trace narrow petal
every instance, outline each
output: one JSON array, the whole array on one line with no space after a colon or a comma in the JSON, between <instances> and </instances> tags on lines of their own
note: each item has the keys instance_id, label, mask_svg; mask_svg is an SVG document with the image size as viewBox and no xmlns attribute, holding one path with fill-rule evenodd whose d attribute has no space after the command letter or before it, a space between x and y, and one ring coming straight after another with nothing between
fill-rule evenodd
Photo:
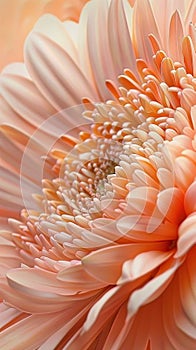
<instances>
[{"instance_id":1,"label":"narrow petal","mask_svg":"<svg viewBox=\"0 0 196 350\"><path fill-rule=\"evenodd\" d=\"M179 11L176 10L171 19L170 26L169 34L169 38L170 48L169 46L171 56L174 61L177 61L182 62L182 40L184 36L184 33L182 21Z\"/></svg>"},{"instance_id":2,"label":"narrow petal","mask_svg":"<svg viewBox=\"0 0 196 350\"><path fill-rule=\"evenodd\" d=\"M151 62L153 54L152 51L148 37L149 34L153 34L160 43L160 38L158 28L156 21L156 20L152 11L152 8L149 0L145 0L143 1L136 1L134 8L133 23L133 29L134 27L133 36L133 41L136 52L137 57L141 57L147 61L149 63Z\"/></svg>"}]
</instances>

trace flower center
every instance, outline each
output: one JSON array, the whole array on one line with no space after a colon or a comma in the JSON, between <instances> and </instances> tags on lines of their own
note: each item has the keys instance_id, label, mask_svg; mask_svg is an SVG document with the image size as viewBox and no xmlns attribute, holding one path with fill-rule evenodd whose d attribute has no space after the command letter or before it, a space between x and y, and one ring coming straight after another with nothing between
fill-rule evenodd
<instances>
[{"instance_id":1,"label":"flower center","mask_svg":"<svg viewBox=\"0 0 196 350\"><path fill-rule=\"evenodd\" d=\"M61 182L62 183L59 189L63 200L65 204L65 211L72 215L82 215L89 219L97 217L101 215L101 202L108 194L111 189L110 186L110 176L115 176L115 166L119 164L120 155L122 151L122 146L119 142L115 142L109 139L101 138L96 139L89 139L84 142L77 145L69 155L65 158L64 163L60 172Z\"/></svg>"}]
</instances>

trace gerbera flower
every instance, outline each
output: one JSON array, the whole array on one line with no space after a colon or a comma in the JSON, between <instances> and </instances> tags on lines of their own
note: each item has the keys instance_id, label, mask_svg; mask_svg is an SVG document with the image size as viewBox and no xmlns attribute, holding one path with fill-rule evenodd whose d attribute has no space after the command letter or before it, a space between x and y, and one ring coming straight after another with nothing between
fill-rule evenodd
<instances>
[{"instance_id":1,"label":"gerbera flower","mask_svg":"<svg viewBox=\"0 0 196 350\"><path fill-rule=\"evenodd\" d=\"M18 220L12 218L1 234L1 267L0 294L2 298L0 345L2 349L115 349L177 349L196 349L195 241L196 211L196 86L195 82L196 60L195 1L163 1L161 9L154 0L136 0L133 7L126 1L113 0L106 2L92 0L84 7L78 24L64 24L51 15L46 15L40 19L26 41L24 65L10 65L1 75L2 115L7 115L8 123L1 126L3 141L3 182L4 216L11 215L17 217L20 208L24 207ZM20 159L23 199L19 196L18 183ZM85 109L83 113L79 104L81 98ZM43 177L41 194L39 189L41 177ZM29 193L34 194L34 203ZM33 206L36 200L38 207Z\"/></svg>"}]
</instances>

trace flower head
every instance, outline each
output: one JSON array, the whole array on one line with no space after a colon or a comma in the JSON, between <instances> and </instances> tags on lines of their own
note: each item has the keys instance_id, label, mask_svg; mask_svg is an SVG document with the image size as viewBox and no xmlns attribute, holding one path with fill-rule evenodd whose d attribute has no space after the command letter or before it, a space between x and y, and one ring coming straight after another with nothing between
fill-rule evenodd
<instances>
[{"instance_id":1,"label":"flower head","mask_svg":"<svg viewBox=\"0 0 196 350\"><path fill-rule=\"evenodd\" d=\"M1 305L4 322L0 336L0 346L21 350L20 339L16 337L23 330L23 349L30 349L138 349L159 349L162 342L164 349L194 349L196 344L195 333L196 325L195 312L196 308L194 287L195 281L196 225L195 206L196 184L196 110L195 57L196 47L194 22L196 10L194 1L170 2L166 0L163 14L153 0L134 1L133 9L127 1L112 0L108 3L91 0L84 9L78 25L66 27L52 15L42 17L26 41L25 52L25 68L14 65L5 69L1 78L2 105L16 125L2 125L1 130L7 150L4 162L9 168L3 173L5 185L8 174L13 185L5 190L6 210L17 216L12 200L17 197L18 163L10 163L11 150L15 147L19 159L23 156L21 169L23 198L26 208L22 209L20 219L10 219L11 228L1 232L2 246L8 257L6 262L2 259L1 297L6 303ZM26 188L33 193L39 207L33 208L31 199L26 200ZM81 98L84 106L83 114L80 107L67 108L78 103ZM44 176L40 193L40 167ZM100 41L100 28L106 35ZM44 163L41 167L40 159L41 154ZM74 42L79 35L80 43Z\"/></svg>"}]
</instances>

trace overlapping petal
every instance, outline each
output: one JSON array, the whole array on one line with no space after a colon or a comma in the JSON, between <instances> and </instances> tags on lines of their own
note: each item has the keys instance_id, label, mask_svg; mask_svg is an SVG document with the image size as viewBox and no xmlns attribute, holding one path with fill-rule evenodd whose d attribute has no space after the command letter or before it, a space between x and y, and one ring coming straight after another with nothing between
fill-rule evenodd
<instances>
[{"instance_id":1,"label":"overlapping petal","mask_svg":"<svg viewBox=\"0 0 196 350\"><path fill-rule=\"evenodd\" d=\"M7 1L3 0L1 3L1 28L0 35L1 55L1 59L0 68L2 68L9 63L16 61L23 61L23 47L26 36L33 27L33 26L40 16L44 13L51 13L58 17L62 20L73 20L78 21L80 13L87 0L77 0L71 3L69 2L71 1L63 0L44 1L40 0L35 2L30 0L21 0L17 3L11 0L8 5ZM17 36L15 35L17 31Z\"/></svg>"}]
</instances>

